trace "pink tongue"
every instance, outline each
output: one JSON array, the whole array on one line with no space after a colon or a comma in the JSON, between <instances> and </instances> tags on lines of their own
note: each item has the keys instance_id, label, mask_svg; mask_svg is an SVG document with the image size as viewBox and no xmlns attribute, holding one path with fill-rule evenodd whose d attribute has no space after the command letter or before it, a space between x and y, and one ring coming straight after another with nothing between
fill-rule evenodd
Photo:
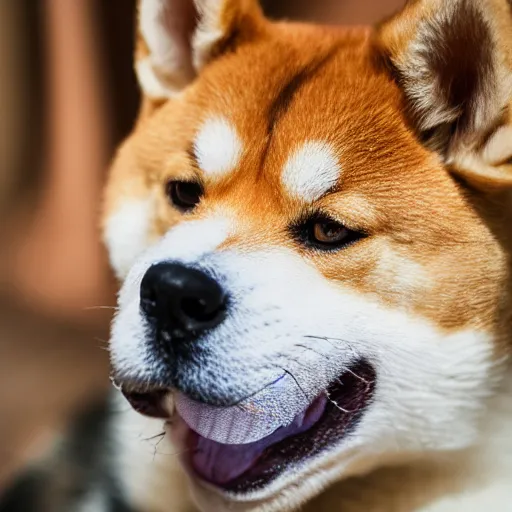
<instances>
[{"instance_id":1,"label":"pink tongue","mask_svg":"<svg viewBox=\"0 0 512 512\"><path fill-rule=\"evenodd\" d=\"M239 445L219 443L201 436L191 430L191 464L196 473L205 480L215 485L226 485L243 474L253 466L268 447L286 438L300 434L312 428L322 415L325 409L327 398L323 395L318 398L304 411L296 416L291 424L280 428L268 436L253 443Z\"/></svg>"},{"instance_id":2,"label":"pink tongue","mask_svg":"<svg viewBox=\"0 0 512 512\"><path fill-rule=\"evenodd\" d=\"M297 415L308 408L310 401L304 393L300 393L296 381L286 373L255 394L233 406L223 407L213 406L195 401L181 393L176 393L175 398L176 409L183 420L198 434L217 443L234 445L249 444L254 443L267 437L280 428L291 424Z\"/></svg>"}]
</instances>

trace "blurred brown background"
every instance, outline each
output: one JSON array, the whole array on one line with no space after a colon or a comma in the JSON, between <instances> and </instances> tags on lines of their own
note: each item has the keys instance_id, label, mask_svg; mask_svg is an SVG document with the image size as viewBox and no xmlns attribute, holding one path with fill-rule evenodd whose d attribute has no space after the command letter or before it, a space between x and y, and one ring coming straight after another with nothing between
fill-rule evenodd
<instances>
[{"instance_id":1,"label":"blurred brown background","mask_svg":"<svg viewBox=\"0 0 512 512\"><path fill-rule=\"evenodd\" d=\"M116 285L109 271L98 230L102 183L114 148L129 131L137 112L138 92L131 64L135 0L0 0L0 216L0 494L24 464L41 454L72 413L108 389L108 356L105 350ZM359 24L377 21L401 4L400 0L267 0L264 7L271 16L312 20L327 23Z\"/></svg>"}]
</instances>

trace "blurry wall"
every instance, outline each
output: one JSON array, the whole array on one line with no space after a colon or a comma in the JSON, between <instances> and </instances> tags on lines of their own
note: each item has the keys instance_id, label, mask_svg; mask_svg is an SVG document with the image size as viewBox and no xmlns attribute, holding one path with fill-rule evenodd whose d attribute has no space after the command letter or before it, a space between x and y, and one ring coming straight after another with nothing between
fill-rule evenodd
<instances>
[{"instance_id":1,"label":"blurry wall","mask_svg":"<svg viewBox=\"0 0 512 512\"><path fill-rule=\"evenodd\" d=\"M23 11L18 4L5 2L0 2L0 70L1 76L9 76L9 79L0 80L0 110L2 114L0 118L0 207L6 203L9 194L13 190L16 174L15 170L19 170L21 159L23 134L27 132L27 109L23 99L28 96L26 86L28 75L28 67L24 59L27 51L22 29L23 23Z\"/></svg>"},{"instance_id":2,"label":"blurry wall","mask_svg":"<svg viewBox=\"0 0 512 512\"><path fill-rule=\"evenodd\" d=\"M0 492L22 466L43 451L73 413L104 392L108 386L108 360L106 348L115 287L99 237L99 224L101 189L114 147L129 131L137 110L138 94L131 62L135 2L127 0L0 0L0 217L0 478Z\"/></svg>"}]
</instances>

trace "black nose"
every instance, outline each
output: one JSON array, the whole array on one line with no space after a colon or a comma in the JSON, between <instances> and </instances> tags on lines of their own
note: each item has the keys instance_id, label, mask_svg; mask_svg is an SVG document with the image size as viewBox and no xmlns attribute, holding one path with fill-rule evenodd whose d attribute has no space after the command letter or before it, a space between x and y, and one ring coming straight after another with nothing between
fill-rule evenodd
<instances>
[{"instance_id":1,"label":"black nose","mask_svg":"<svg viewBox=\"0 0 512 512\"><path fill-rule=\"evenodd\" d=\"M199 270L177 263L164 263L154 265L148 269L141 282L140 297L141 308L148 318L155 321L158 329L167 332L174 339L192 339L197 337L201 332L214 327L221 323L225 316L226 304L226 294L218 282Z\"/></svg>"}]
</instances>

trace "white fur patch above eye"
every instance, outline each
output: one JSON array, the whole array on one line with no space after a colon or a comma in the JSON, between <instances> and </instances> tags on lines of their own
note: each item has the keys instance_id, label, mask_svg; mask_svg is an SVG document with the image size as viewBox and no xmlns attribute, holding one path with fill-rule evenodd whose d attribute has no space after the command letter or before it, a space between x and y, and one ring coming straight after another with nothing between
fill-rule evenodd
<instances>
[{"instance_id":1,"label":"white fur patch above eye","mask_svg":"<svg viewBox=\"0 0 512 512\"><path fill-rule=\"evenodd\" d=\"M234 126L222 117L208 119L203 125L198 133L194 142L194 150L199 167L206 173L213 176L221 176L230 172L236 168L239 162L242 152L242 143L238 135Z\"/></svg>"},{"instance_id":2,"label":"white fur patch above eye","mask_svg":"<svg viewBox=\"0 0 512 512\"><path fill-rule=\"evenodd\" d=\"M281 178L283 185L290 195L309 201L313 201L317 199L335 185L339 178L341 173L341 169L337 157L332 148L328 143L317 141L307 142L294 153L285 164Z\"/></svg>"}]
</instances>

